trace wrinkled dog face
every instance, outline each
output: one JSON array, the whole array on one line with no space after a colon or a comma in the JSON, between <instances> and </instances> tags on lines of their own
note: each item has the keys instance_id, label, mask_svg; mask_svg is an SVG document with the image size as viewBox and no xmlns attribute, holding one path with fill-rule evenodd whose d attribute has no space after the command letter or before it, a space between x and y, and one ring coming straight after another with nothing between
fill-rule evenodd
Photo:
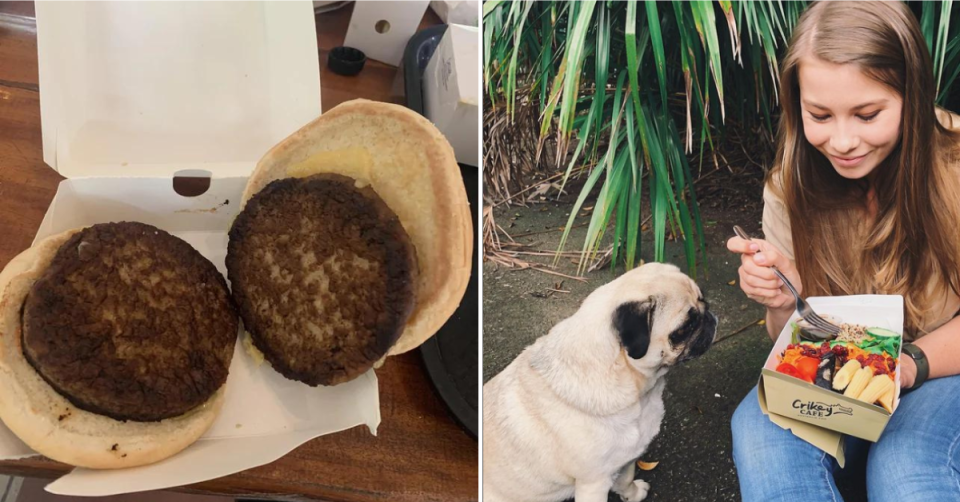
<instances>
[{"instance_id":1,"label":"wrinkled dog face","mask_svg":"<svg viewBox=\"0 0 960 502\"><path fill-rule=\"evenodd\" d=\"M647 264L626 274L617 280L618 284L612 316L613 329L630 358L644 365L670 366L700 356L708 350L715 338L717 319L709 310L697 284L673 265Z\"/></svg>"}]
</instances>

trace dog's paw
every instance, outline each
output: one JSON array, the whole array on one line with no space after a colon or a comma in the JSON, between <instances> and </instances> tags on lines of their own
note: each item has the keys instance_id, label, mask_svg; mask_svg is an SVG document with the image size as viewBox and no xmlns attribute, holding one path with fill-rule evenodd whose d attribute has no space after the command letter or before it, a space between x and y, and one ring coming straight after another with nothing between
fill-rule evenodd
<instances>
[{"instance_id":1,"label":"dog's paw","mask_svg":"<svg viewBox=\"0 0 960 502\"><path fill-rule=\"evenodd\" d=\"M649 492L650 484L640 479L636 479L621 493L621 499L625 502L639 502L645 499Z\"/></svg>"}]
</instances>

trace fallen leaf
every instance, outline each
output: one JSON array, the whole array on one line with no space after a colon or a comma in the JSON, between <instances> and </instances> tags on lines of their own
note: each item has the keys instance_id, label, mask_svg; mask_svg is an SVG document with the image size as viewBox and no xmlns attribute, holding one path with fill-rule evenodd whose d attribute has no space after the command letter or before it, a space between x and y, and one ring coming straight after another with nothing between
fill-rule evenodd
<instances>
[{"instance_id":1,"label":"fallen leaf","mask_svg":"<svg viewBox=\"0 0 960 502\"><path fill-rule=\"evenodd\" d=\"M759 320L757 324L761 326L765 325L765 320Z\"/></svg>"},{"instance_id":2,"label":"fallen leaf","mask_svg":"<svg viewBox=\"0 0 960 502\"><path fill-rule=\"evenodd\" d=\"M654 469L659 463L660 462L649 462L637 461L637 464L640 469L646 471L650 471Z\"/></svg>"},{"instance_id":3,"label":"fallen leaf","mask_svg":"<svg viewBox=\"0 0 960 502\"><path fill-rule=\"evenodd\" d=\"M734 286L736 284L736 280L732 280L727 283L727 284L731 286Z\"/></svg>"}]
</instances>

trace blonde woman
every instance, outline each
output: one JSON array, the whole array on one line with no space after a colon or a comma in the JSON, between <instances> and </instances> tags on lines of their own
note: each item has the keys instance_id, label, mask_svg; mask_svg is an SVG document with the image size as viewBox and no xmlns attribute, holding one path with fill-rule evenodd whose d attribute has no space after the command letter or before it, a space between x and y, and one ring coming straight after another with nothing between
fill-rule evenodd
<instances>
[{"instance_id":1,"label":"blonde woman","mask_svg":"<svg viewBox=\"0 0 960 502\"><path fill-rule=\"evenodd\" d=\"M960 164L957 153L958 135L950 129L952 115L935 109L935 85L930 56L915 16L902 2L822 2L809 7L796 26L781 72L781 115L777 160L764 187L763 240L729 239L728 249L741 255L740 286L749 298L765 306L768 333L775 338L794 310L794 300L768 267L777 266L805 297L872 293L901 294L905 301L905 338L910 341L901 360L901 385L907 392L878 443L847 439L848 464L866 461L866 484L870 501L960 501L960 317ZM755 390L744 399L732 418L734 455L744 501L842 500L833 477L841 472L833 458L770 422L760 411Z\"/></svg>"}]
</instances>

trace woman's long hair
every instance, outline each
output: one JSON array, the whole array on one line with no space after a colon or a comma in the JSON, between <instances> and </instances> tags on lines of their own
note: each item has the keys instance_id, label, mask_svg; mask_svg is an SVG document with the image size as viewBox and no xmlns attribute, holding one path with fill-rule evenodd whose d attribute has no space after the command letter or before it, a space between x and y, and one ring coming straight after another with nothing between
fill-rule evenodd
<instances>
[{"instance_id":1,"label":"woman's long hair","mask_svg":"<svg viewBox=\"0 0 960 502\"><path fill-rule=\"evenodd\" d=\"M790 219L796 263L806 296L877 293L904 295L906 311L905 326L908 338L914 338L944 301L949 290L960 294L960 184L956 170L958 136L937 121L935 106L935 84L929 52L915 17L902 2L820 2L811 6L801 17L795 29L781 71L781 108L777 162L766 183L784 200ZM864 74L896 91L903 99L900 142L872 174L878 209L875 219L867 218L867 181L843 179L816 148L804 139L798 76L800 58L808 55L831 63L856 65Z\"/></svg>"}]
</instances>

